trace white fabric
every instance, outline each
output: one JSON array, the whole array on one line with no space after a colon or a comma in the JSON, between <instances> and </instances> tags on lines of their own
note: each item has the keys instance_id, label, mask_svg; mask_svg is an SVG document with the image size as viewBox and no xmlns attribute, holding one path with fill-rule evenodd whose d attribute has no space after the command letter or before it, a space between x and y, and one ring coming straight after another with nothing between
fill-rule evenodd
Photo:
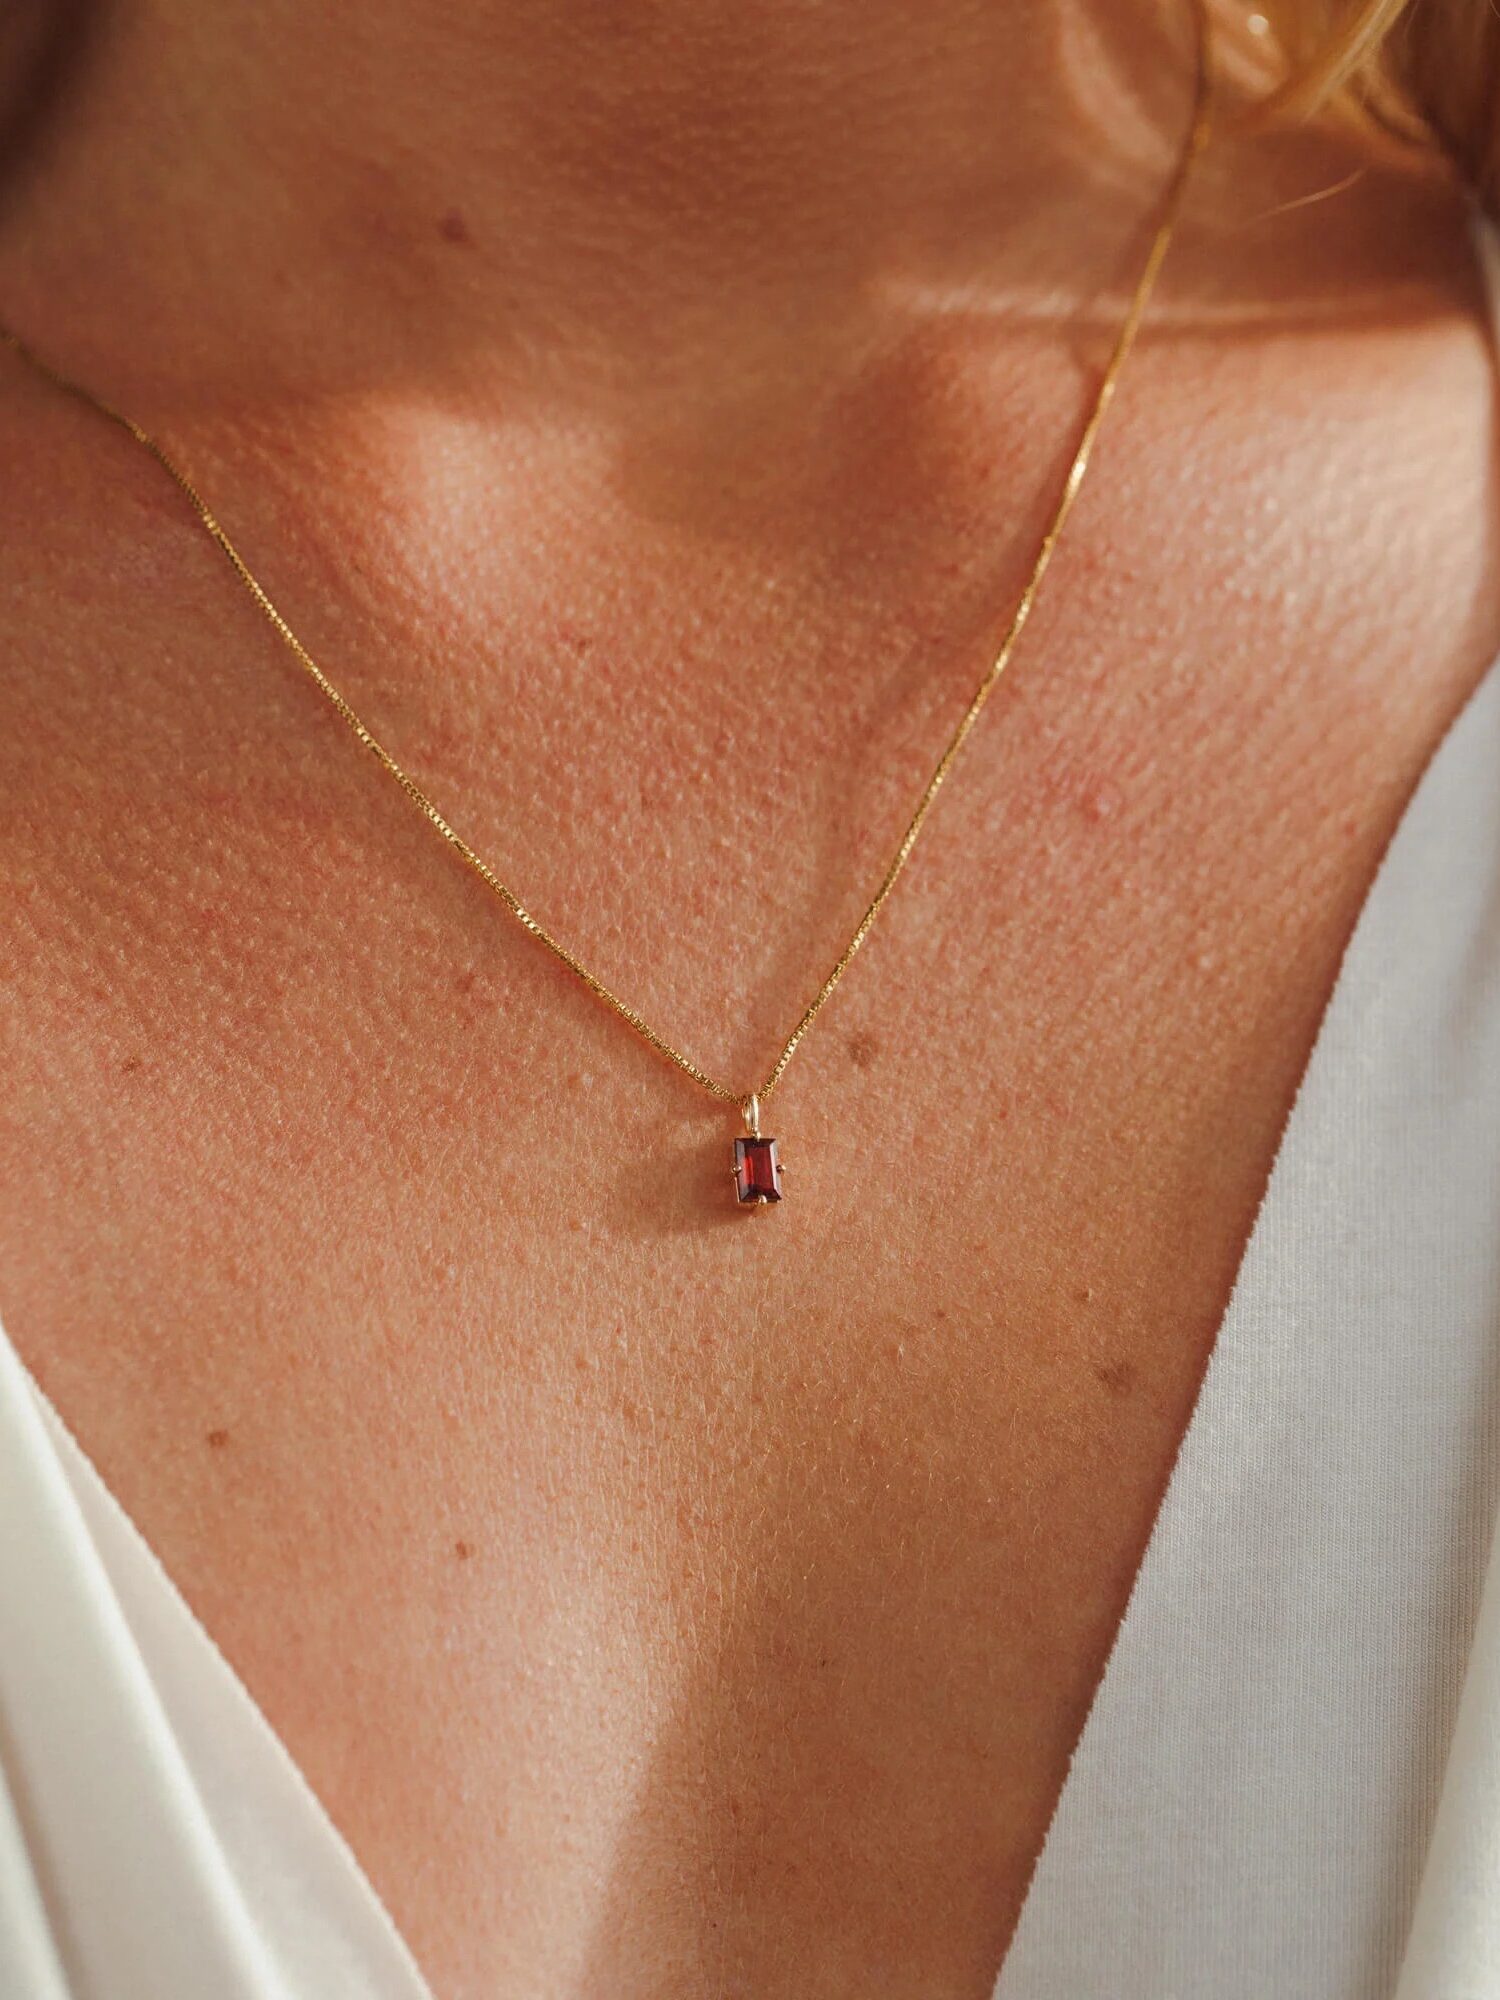
<instances>
[{"instance_id":1,"label":"white fabric","mask_svg":"<svg viewBox=\"0 0 1500 2000\"><path fill-rule=\"evenodd\" d=\"M1486 1590L1500 1490L1500 663L1449 734L1405 815L1350 943L1137 1584L1068 1778L995 2000L1500 2000L1500 1560ZM0 2000L431 2000L389 1917L283 1748L0 1334Z\"/></svg>"}]
</instances>

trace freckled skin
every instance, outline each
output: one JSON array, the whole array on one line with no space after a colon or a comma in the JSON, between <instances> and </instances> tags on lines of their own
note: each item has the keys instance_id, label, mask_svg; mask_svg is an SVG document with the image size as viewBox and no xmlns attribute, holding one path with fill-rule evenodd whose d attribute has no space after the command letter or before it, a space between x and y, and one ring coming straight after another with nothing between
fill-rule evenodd
<instances>
[{"instance_id":1,"label":"freckled skin","mask_svg":"<svg viewBox=\"0 0 1500 2000\"><path fill-rule=\"evenodd\" d=\"M1 792L15 944L0 1005L0 1299L14 1339L329 1806L446 2000L981 1999L989 1993L1178 1445L1340 954L1389 834L1436 742L1499 644L1486 344L1459 210L1449 191L1347 138L1298 137L1300 170L1247 149L1214 182L1117 407L1048 593L889 911L772 1102L792 1172L776 1209L739 1213L728 1177L735 1120L685 1086L506 921L299 679L150 465L8 367L0 377ZM173 409L184 450L335 675L470 836L623 993L719 1071L755 1076L843 942L1030 561L1082 389L1064 338L974 310L863 324L817 396L751 315L718 355L714 394L567 404L567 423L522 371L470 428L392 369L382 399ZM468 274L491 252L480 186L454 184L361 237ZM602 319L622 350L670 308L641 282ZM1254 224L1288 188L1339 182L1365 167L1346 194ZM347 324L361 365L392 331L396 311ZM654 171L646 146L605 155L610 173ZM699 227L691 176L667 190ZM1139 221L1108 215L1111 258Z\"/></svg>"}]
</instances>

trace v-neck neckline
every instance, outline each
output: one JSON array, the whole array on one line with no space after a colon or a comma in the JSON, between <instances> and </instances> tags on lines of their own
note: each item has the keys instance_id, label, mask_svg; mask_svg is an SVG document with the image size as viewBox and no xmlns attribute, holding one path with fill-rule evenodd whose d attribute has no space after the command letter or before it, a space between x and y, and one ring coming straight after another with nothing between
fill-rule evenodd
<instances>
[{"instance_id":1,"label":"v-neck neckline","mask_svg":"<svg viewBox=\"0 0 1500 2000\"><path fill-rule=\"evenodd\" d=\"M1298 1095L1284 1127L1262 1204L1242 1253L1229 1306L1224 1314L1178 1451L1179 1469L1195 1436L1212 1417L1230 1343L1267 1234L1282 1226L1281 1168L1289 1149L1305 1137L1309 1083L1334 1060L1329 1038L1339 1033L1339 1001L1393 859L1409 839L1417 810L1448 745L1477 718L1485 699L1500 696L1500 663L1491 665L1454 721L1407 803L1365 897L1304 1069ZM17 1355L16 1360L72 1473L101 1496L150 1567L161 1591L169 1596L202 1655L203 1671L226 1680L263 1743L265 1754L290 1767L319 1837L338 1851L339 1865L356 1879L360 1893L390 1938L391 2000L436 2000L379 1892L281 1738L207 1630L199 1622L151 1546L117 1500L60 1415ZM1131 1593L1132 1605L1148 1576L1160 1585L1162 1568L1175 1560L1177 1516L1194 1502L1173 1474L1157 1510ZM1056 1828L1080 1779L1081 1760L1095 1752L1089 1731L1105 1708L1131 1618L1129 1605L1116 1631L1077 1750L1055 1805L1052 1826ZM1022 1926L1049 1892L1049 1838L1040 1855L1021 1913ZM1002 1967L996 1995L1005 1995L1005 1974ZM1192 1587L1189 1576L1176 1579L1184 1592Z\"/></svg>"}]
</instances>

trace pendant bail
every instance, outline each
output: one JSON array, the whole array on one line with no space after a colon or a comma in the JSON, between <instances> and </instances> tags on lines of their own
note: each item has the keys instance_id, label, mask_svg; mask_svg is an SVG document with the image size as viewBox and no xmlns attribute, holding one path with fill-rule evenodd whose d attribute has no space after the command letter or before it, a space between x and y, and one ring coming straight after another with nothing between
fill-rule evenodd
<instances>
[{"instance_id":1,"label":"pendant bail","mask_svg":"<svg viewBox=\"0 0 1500 2000\"><path fill-rule=\"evenodd\" d=\"M752 1091L742 1102L741 1107L745 1118L747 1131L752 1137L759 1138L761 1134L758 1093Z\"/></svg>"}]
</instances>

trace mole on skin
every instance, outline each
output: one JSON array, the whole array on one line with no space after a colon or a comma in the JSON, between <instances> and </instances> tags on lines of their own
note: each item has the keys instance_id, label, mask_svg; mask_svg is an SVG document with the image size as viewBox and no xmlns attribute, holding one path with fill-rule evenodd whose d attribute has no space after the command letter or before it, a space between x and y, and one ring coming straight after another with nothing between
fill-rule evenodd
<instances>
[{"instance_id":1,"label":"mole on skin","mask_svg":"<svg viewBox=\"0 0 1500 2000\"><path fill-rule=\"evenodd\" d=\"M1126 1360L1113 1363L1096 1365L1095 1372L1101 1383L1114 1395L1124 1395L1134 1387L1137 1377L1137 1369Z\"/></svg>"},{"instance_id":2,"label":"mole on skin","mask_svg":"<svg viewBox=\"0 0 1500 2000\"><path fill-rule=\"evenodd\" d=\"M217 1428L207 1432L206 1441L211 1448L221 1449L228 1445L230 1435L227 1429Z\"/></svg>"}]
</instances>

